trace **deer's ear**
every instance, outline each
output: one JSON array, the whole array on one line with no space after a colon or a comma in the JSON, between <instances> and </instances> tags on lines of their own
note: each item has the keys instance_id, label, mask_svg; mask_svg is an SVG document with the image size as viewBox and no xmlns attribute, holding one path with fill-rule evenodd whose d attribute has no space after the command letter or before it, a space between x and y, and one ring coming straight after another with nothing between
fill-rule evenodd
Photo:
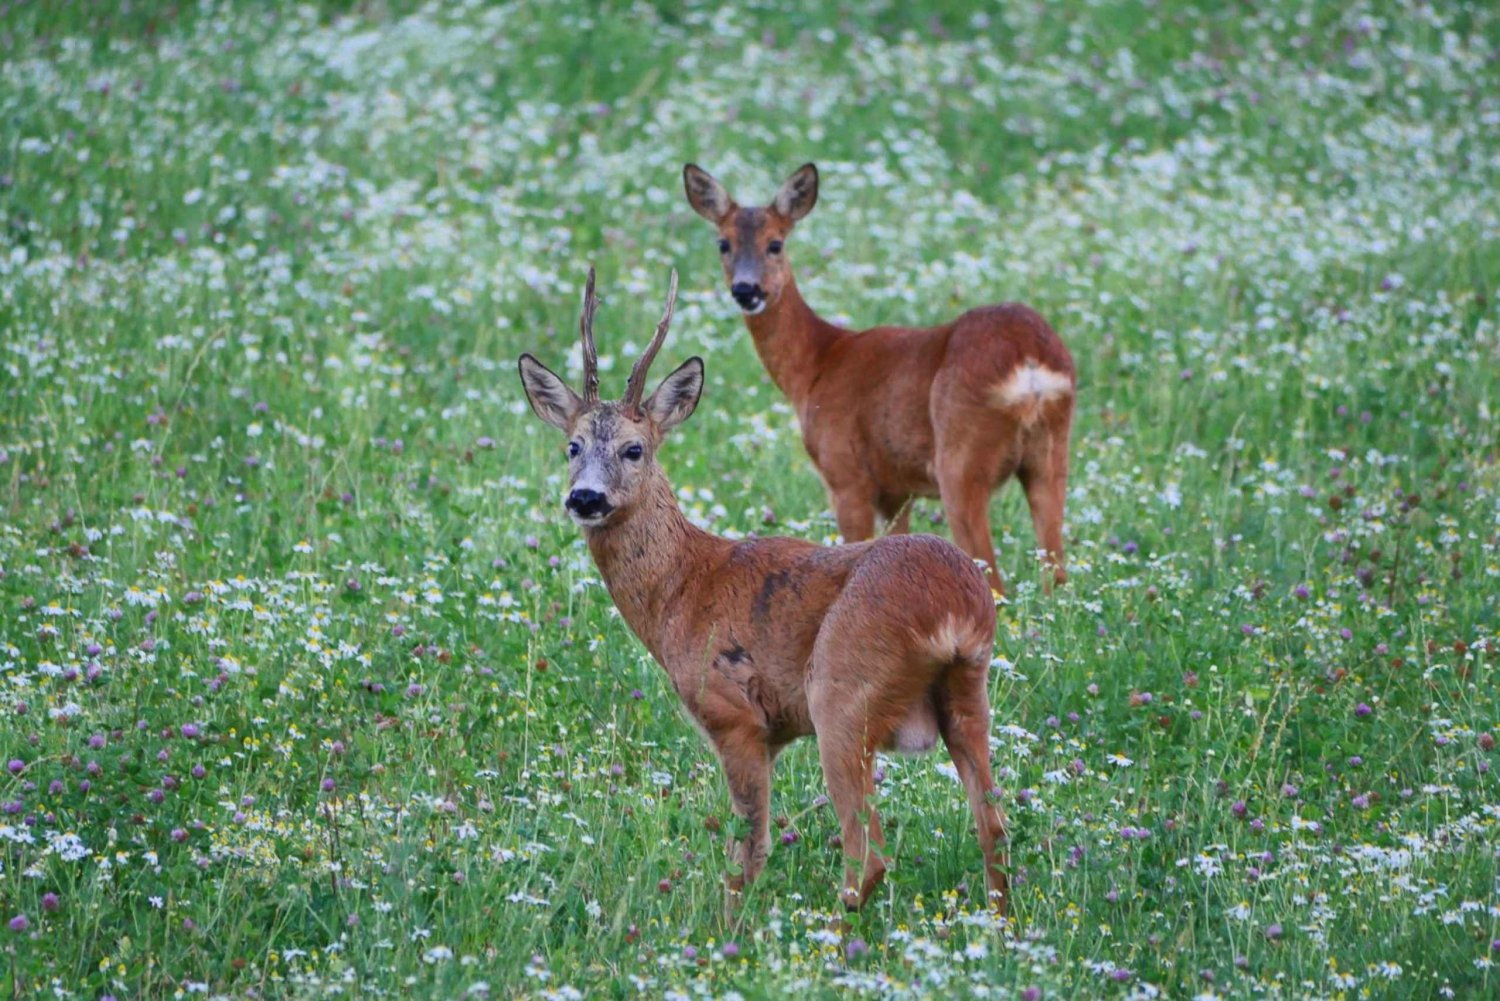
<instances>
[{"instance_id":1,"label":"deer's ear","mask_svg":"<svg viewBox=\"0 0 1500 1001\"><path fill-rule=\"evenodd\" d=\"M736 206L726 189L714 178L705 171L693 164L686 164L683 172L684 184L688 202L699 215L711 222L717 224L730 214Z\"/></svg>"},{"instance_id":2,"label":"deer's ear","mask_svg":"<svg viewBox=\"0 0 1500 1001\"><path fill-rule=\"evenodd\" d=\"M704 365L701 358L695 356L684 363L663 379L657 388L644 404L644 411L658 426L662 432L669 431L684 422L696 409L704 387Z\"/></svg>"},{"instance_id":3,"label":"deer's ear","mask_svg":"<svg viewBox=\"0 0 1500 1001\"><path fill-rule=\"evenodd\" d=\"M819 178L816 166L811 163L807 163L797 170L783 185L775 197L772 207L776 212L795 223L807 215L816 204L818 192Z\"/></svg>"},{"instance_id":4,"label":"deer's ear","mask_svg":"<svg viewBox=\"0 0 1500 1001\"><path fill-rule=\"evenodd\" d=\"M519 360L519 370L522 383L529 402L536 415L545 422L561 430L566 430L583 405L583 401L564 381L529 354L523 354Z\"/></svg>"}]
</instances>

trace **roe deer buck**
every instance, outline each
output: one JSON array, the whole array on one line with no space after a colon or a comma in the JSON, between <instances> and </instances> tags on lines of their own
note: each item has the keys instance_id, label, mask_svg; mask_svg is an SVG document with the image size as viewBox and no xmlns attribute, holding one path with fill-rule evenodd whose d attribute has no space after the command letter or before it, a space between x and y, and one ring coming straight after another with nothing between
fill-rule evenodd
<instances>
[{"instance_id":1,"label":"roe deer buck","mask_svg":"<svg viewBox=\"0 0 1500 1001\"><path fill-rule=\"evenodd\" d=\"M687 199L696 212L716 226L723 271L770 377L794 406L807 452L822 477L845 542L872 537L877 510L897 534L908 530L910 500L916 496L940 496L956 543L974 558L985 560L994 590L1004 593L990 534L988 505L992 493L1014 474L1025 488L1039 546L1046 551L1055 582L1064 582L1062 526L1068 467L1068 446L1076 385L1074 364L1066 346L1037 312L1016 302L975 309L946 324L927 328L876 327L857 334L821 319L800 296L783 244L795 224L813 209L818 193L818 172L809 162L792 175L767 207L740 207L717 180L692 163L683 168Z\"/></svg>"},{"instance_id":2,"label":"roe deer buck","mask_svg":"<svg viewBox=\"0 0 1500 1001\"><path fill-rule=\"evenodd\" d=\"M785 744L815 733L830 799L838 815L846 866L841 898L850 909L863 904L884 875L883 836L872 800L875 750L928 751L942 736L966 791L982 848L991 903L1003 913L1007 904L1004 813L992 792L987 681L995 626L994 606L983 574L956 546L932 536L910 535L830 548L786 537L732 541L699 530L682 514L656 455L665 434L693 414L704 386L703 362L691 357L643 399L647 371L667 334L678 284L674 270L665 313L650 344L634 365L622 401L600 401L592 323L597 306L590 270L580 325L585 375L581 397L528 353L519 358L520 376L534 413L568 435L569 477L565 508L582 531L602 578L626 623L665 670L685 707L713 745L724 769L735 813L748 822L748 837L729 846L741 872L728 880L731 899L762 870L770 851L770 797L773 761Z\"/></svg>"}]
</instances>

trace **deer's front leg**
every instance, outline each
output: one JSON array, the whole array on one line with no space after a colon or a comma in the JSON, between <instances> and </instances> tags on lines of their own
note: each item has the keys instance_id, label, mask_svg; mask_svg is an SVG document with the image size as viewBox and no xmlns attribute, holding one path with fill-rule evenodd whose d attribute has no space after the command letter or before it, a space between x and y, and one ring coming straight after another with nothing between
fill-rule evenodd
<instances>
[{"instance_id":1,"label":"deer's front leg","mask_svg":"<svg viewBox=\"0 0 1500 1001\"><path fill-rule=\"evenodd\" d=\"M770 827L771 751L758 731L734 730L714 735L714 745L724 769L734 812L748 827L747 837L740 839L730 836L730 861L740 867L740 872L729 876L726 882L732 901L763 869L771 848Z\"/></svg>"},{"instance_id":2,"label":"deer's front leg","mask_svg":"<svg viewBox=\"0 0 1500 1001\"><path fill-rule=\"evenodd\" d=\"M863 542L875 536L875 499L871 488L860 486L829 487L829 494L841 535L845 543Z\"/></svg>"}]
</instances>

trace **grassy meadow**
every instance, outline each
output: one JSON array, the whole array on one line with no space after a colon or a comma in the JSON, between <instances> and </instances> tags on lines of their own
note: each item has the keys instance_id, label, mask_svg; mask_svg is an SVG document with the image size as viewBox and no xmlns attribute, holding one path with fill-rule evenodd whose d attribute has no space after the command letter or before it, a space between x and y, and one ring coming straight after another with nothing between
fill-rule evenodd
<instances>
[{"instance_id":1,"label":"grassy meadow","mask_svg":"<svg viewBox=\"0 0 1500 1001\"><path fill-rule=\"evenodd\" d=\"M0 996L69 998L258 997L1482 997L1500 992L1500 310L1500 11L1491 3L1145 2L800 2L120 3L0 2ZM1075 352L1080 386L1068 514L1070 584L1048 598L1020 489L999 493L991 511L1007 580L992 678L994 760L1011 816L1015 929L989 917L969 811L945 755L882 759L880 795L894 867L871 906L839 925L837 828L810 740L781 756L773 796L777 849L736 917L723 913L729 802L718 766L655 664L621 622L562 506L563 439L529 413L514 368L523 349L577 378L577 312L587 265L600 269L603 390L614 396L653 328L672 266L684 287L658 375L695 352L708 362L704 405L663 448L663 462L691 518L732 538L770 531L834 543L837 530L786 403L764 373L719 272L714 233L684 202L679 171L691 159L743 197L765 199L805 160L822 169L821 201L787 244L804 295L825 316L853 325L941 322L974 305L1019 298L1045 314ZM913 527L944 533L939 505L923 502Z\"/></svg>"}]
</instances>

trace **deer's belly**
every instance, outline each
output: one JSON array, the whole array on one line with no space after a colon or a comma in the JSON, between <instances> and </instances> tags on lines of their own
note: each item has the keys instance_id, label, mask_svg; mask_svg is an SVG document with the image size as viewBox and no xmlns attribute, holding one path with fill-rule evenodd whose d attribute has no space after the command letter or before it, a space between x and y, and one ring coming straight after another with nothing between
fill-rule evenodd
<instances>
[{"instance_id":1,"label":"deer's belly","mask_svg":"<svg viewBox=\"0 0 1500 1001\"><path fill-rule=\"evenodd\" d=\"M939 732L937 713L931 699L927 696L912 706L885 744L884 749L909 754L925 753L934 749L938 740Z\"/></svg>"}]
</instances>

